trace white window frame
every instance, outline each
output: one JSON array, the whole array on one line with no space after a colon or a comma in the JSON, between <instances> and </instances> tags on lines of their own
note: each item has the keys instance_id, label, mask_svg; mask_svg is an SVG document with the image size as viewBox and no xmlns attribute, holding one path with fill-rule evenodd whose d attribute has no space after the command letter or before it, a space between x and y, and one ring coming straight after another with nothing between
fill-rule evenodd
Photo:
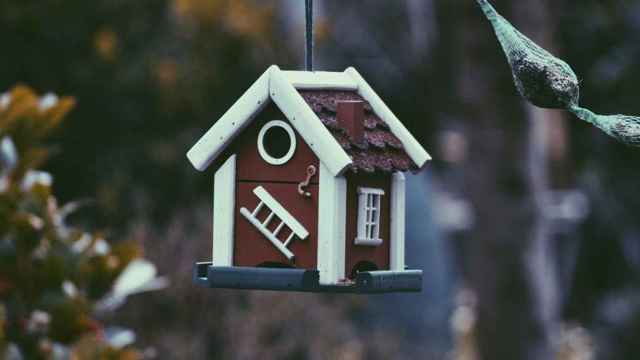
<instances>
[{"instance_id":1,"label":"white window frame","mask_svg":"<svg viewBox=\"0 0 640 360\"><path fill-rule=\"evenodd\" d=\"M295 133L292 127L287 123L281 120L272 120L265 124L261 129L259 133L257 142L259 155L268 163L272 165L282 165L288 162L294 155L297 146ZM287 153L282 158L273 158L266 150L263 143L266 132L273 127L279 127L284 129L290 137L290 147Z\"/></svg>"},{"instance_id":2,"label":"white window frame","mask_svg":"<svg viewBox=\"0 0 640 360\"><path fill-rule=\"evenodd\" d=\"M357 236L355 240L355 244L365 246L380 246L383 241L380 237L381 216L382 204L382 198L385 194L384 190L376 188L358 187L358 221Z\"/></svg>"}]
</instances>

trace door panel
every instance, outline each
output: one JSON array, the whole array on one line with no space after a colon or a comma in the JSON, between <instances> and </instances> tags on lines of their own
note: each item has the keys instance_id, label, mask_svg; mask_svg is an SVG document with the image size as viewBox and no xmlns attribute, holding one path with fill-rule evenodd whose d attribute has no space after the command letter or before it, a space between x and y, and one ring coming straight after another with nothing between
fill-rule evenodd
<instances>
[{"instance_id":1,"label":"door panel","mask_svg":"<svg viewBox=\"0 0 640 360\"><path fill-rule=\"evenodd\" d=\"M297 184L291 183L238 182L236 188L236 201L234 261L234 266L257 266L265 263L278 264L286 264L300 268L315 269L317 261L317 221L318 199L318 185L310 185L307 190L313 195L309 198L298 195ZM290 263L285 255L280 251L251 223L240 213L240 209L244 207L250 212L254 211L260 201L253 191L260 185L299 222L304 226L310 235L304 240L294 238L287 248L295 255L295 263ZM260 222L264 222L270 212L265 205L258 213L256 217ZM284 242L291 232L285 225L277 237L280 241ZM274 217L267 227L272 233L276 229L281 220Z\"/></svg>"}]
</instances>

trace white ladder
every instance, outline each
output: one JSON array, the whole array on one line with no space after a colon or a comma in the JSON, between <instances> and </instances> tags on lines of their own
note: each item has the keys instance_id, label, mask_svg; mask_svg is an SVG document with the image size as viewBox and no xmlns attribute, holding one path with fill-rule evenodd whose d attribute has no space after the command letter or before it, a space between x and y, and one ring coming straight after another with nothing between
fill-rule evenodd
<instances>
[{"instance_id":1,"label":"white ladder","mask_svg":"<svg viewBox=\"0 0 640 360\"><path fill-rule=\"evenodd\" d=\"M306 239L309 234L302 224L298 221L277 201L261 186L253 190L254 194L260 199L260 202L252 212L242 206L240 213L252 224L290 261L296 256L287 248L296 236L302 240ZM277 236L285 227L289 228L291 233L283 243ZM264 221L259 220L257 217L259 213L265 206L269 211L269 213ZM269 231L268 225L277 217L281 221L274 231Z\"/></svg>"}]
</instances>

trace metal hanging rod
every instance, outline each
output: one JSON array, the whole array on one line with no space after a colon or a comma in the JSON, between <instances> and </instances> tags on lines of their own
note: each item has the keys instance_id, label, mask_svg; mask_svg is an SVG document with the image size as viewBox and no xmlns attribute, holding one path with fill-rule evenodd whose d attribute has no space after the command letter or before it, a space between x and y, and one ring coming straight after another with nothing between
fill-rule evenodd
<instances>
[{"instance_id":1,"label":"metal hanging rod","mask_svg":"<svg viewBox=\"0 0 640 360\"><path fill-rule=\"evenodd\" d=\"M306 0L306 40L305 63L305 67L306 71L313 71L313 40L313 0Z\"/></svg>"}]
</instances>

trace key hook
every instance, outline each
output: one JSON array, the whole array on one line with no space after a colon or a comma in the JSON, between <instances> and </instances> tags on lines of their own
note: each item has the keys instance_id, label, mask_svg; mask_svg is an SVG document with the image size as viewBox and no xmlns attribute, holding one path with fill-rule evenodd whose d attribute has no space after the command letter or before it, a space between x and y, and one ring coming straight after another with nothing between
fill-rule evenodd
<instances>
[{"instance_id":1,"label":"key hook","mask_svg":"<svg viewBox=\"0 0 640 360\"><path fill-rule=\"evenodd\" d=\"M303 196L308 198L311 197L311 193L307 191L305 191L305 188L308 187L311 180L316 174L317 170L315 166L311 165L307 167L307 172L306 170L307 176L305 180L305 181L299 183L298 186L298 191L299 195Z\"/></svg>"}]
</instances>

